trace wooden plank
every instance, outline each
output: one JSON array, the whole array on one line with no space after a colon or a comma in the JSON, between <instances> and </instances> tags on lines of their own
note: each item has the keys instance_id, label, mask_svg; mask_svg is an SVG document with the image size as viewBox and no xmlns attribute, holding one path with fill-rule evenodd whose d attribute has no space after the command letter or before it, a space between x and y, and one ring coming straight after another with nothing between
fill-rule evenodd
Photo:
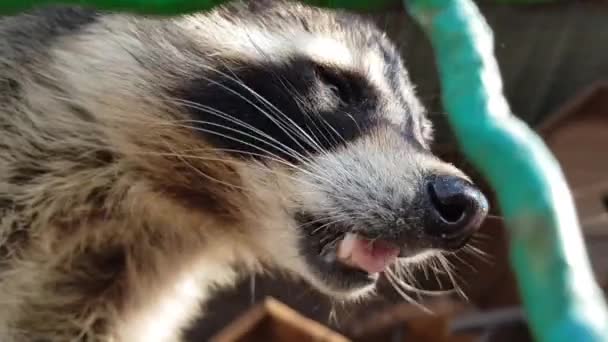
<instances>
[{"instance_id":1,"label":"wooden plank","mask_svg":"<svg viewBox=\"0 0 608 342\"><path fill-rule=\"evenodd\" d=\"M347 338L335 332L315 321L307 318L301 315L294 310L272 298L267 298L264 302L250 310L238 318L222 330L214 337L209 341L214 342L263 342L281 341L316 342L350 342Z\"/></svg>"}]
</instances>

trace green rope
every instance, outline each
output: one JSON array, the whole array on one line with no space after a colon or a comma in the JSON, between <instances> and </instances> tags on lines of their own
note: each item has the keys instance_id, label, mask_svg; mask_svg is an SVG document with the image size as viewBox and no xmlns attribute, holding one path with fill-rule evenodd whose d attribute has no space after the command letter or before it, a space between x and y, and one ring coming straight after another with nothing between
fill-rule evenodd
<instances>
[{"instance_id":1,"label":"green rope","mask_svg":"<svg viewBox=\"0 0 608 342\"><path fill-rule=\"evenodd\" d=\"M475 5L469 0L405 0L412 15L429 35L436 54L441 79L443 102L449 114L448 118L463 151L491 183L496 192L511 235L511 260L517 275L532 330L539 341L563 342L608 341L608 320L603 296L594 279L589 265L571 193L558 164L540 138L518 119L513 116L502 93L502 83L497 64L493 55L493 40L491 32Z\"/></svg>"}]
</instances>

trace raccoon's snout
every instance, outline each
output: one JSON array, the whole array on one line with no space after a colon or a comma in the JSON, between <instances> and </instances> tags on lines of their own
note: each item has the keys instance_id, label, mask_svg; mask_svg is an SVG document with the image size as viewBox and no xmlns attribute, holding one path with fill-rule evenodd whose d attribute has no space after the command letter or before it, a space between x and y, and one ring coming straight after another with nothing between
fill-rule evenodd
<instances>
[{"instance_id":1,"label":"raccoon's snout","mask_svg":"<svg viewBox=\"0 0 608 342\"><path fill-rule=\"evenodd\" d=\"M427 181L426 191L427 203L425 213L425 233L440 240L446 249L457 249L463 246L479 227L487 215L489 206L486 198L479 189L465 179L454 176L434 176Z\"/></svg>"}]
</instances>

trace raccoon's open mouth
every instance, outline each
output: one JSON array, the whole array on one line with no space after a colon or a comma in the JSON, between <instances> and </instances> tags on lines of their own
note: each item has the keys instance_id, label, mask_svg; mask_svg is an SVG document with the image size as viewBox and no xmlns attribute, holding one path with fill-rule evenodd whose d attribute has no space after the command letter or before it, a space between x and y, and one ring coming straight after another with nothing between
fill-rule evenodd
<instances>
[{"instance_id":1,"label":"raccoon's open mouth","mask_svg":"<svg viewBox=\"0 0 608 342\"><path fill-rule=\"evenodd\" d=\"M337 246L337 261L351 267L365 271L371 274L380 273L393 264L401 253L401 248L395 244L387 241L370 239L364 237L356 233L346 233L343 239L341 239Z\"/></svg>"},{"instance_id":2,"label":"raccoon's open mouth","mask_svg":"<svg viewBox=\"0 0 608 342\"><path fill-rule=\"evenodd\" d=\"M380 274L396 262L399 257L408 256L403 248L387 239L369 237L359 232L355 232L344 224L336 223L328 225L316 220L300 220L308 233L302 241L302 249L308 263L318 277L328 286L337 291L351 292L368 287L376 282Z\"/></svg>"}]
</instances>

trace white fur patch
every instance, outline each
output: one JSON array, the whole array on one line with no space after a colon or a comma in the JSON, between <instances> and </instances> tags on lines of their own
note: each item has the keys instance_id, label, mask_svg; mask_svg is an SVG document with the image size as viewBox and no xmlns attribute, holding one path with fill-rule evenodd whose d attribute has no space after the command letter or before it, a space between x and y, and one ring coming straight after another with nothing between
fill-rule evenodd
<instances>
[{"instance_id":1,"label":"white fur patch","mask_svg":"<svg viewBox=\"0 0 608 342\"><path fill-rule=\"evenodd\" d=\"M327 65L348 68L352 67L355 61L355 59L350 49L342 43L333 39L322 37L301 37L300 41L295 42L300 46L298 51L313 58L316 62Z\"/></svg>"},{"instance_id":2,"label":"white fur patch","mask_svg":"<svg viewBox=\"0 0 608 342\"><path fill-rule=\"evenodd\" d=\"M221 19L214 19L216 23L220 22L219 26L225 28L221 30L215 30L208 32L201 29L206 19L199 16L188 16L176 23L182 27L195 38L213 44L206 44L214 47L223 57L232 56L239 59L246 58L252 61L270 61L280 63L287 57L299 55L309 56L319 63L335 66L346 67L352 67L355 57L352 50L342 41L318 34L304 32L300 30L279 32L268 30L258 26L240 22L226 22Z\"/></svg>"},{"instance_id":3,"label":"white fur patch","mask_svg":"<svg viewBox=\"0 0 608 342\"><path fill-rule=\"evenodd\" d=\"M148 308L128 320L129 324L121 329L121 341L166 341L177 340L176 336L173 335L176 331L175 327L183 326L183 322L189 320L192 310L184 310L184 305L197 305L204 296L204 289L199 288L197 283L194 278L185 276L169 289L159 298L149 306L155 309Z\"/></svg>"},{"instance_id":4,"label":"white fur patch","mask_svg":"<svg viewBox=\"0 0 608 342\"><path fill-rule=\"evenodd\" d=\"M167 288L164 287L154 291L155 284L151 284L145 292L149 298L141 298L146 301L146 305L133 312L127 313L124 321L124 325L117 328L120 334L119 341L150 342L180 341L180 329L200 313L201 303L209 297L210 286L231 282L234 278L234 272L224 261L221 256L215 256L211 253L203 256L197 264L181 273L181 277L175 281L173 285Z\"/></svg>"}]
</instances>

